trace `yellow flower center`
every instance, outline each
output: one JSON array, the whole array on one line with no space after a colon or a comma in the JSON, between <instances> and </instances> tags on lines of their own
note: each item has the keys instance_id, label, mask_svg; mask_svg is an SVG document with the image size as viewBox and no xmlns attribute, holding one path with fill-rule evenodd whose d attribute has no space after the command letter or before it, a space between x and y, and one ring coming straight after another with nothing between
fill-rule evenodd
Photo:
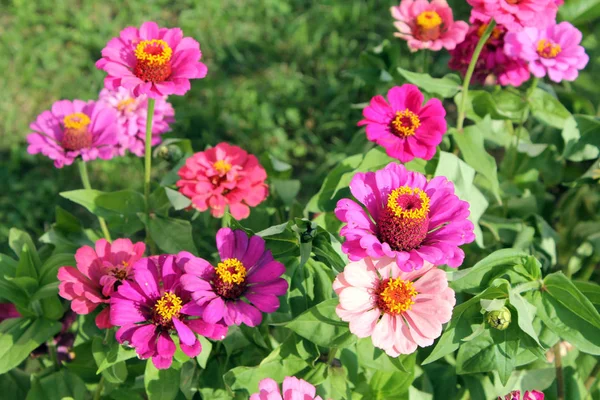
<instances>
[{"instance_id":1,"label":"yellow flower center","mask_svg":"<svg viewBox=\"0 0 600 400\"><path fill-rule=\"evenodd\" d=\"M156 302L154 307L157 314L161 317L163 321L171 321L173 317L177 317L182 307L182 300L176 295L170 292L167 292Z\"/></svg>"},{"instance_id":2,"label":"yellow flower center","mask_svg":"<svg viewBox=\"0 0 600 400\"><path fill-rule=\"evenodd\" d=\"M560 45L547 40L548 39L542 39L538 41L537 48L537 53L543 58L555 58L562 50Z\"/></svg>"},{"instance_id":3,"label":"yellow flower center","mask_svg":"<svg viewBox=\"0 0 600 400\"><path fill-rule=\"evenodd\" d=\"M87 127L91 122L90 118L85 114L80 112L76 112L68 115L64 117L63 121L65 128L69 129L78 130L83 130L83 128Z\"/></svg>"},{"instance_id":4,"label":"yellow flower center","mask_svg":"<svg viewBox=\"0 0 600 400\"><path fill-rule=\"evenodd\" d=\"M127 98L129 99L121 100L117 105L118 112L119 111L121 112L126 111L130 111L132 107L132 106L135 102L135 99L133 98Z\"/></svg>"},{"instance_id":5,"label":"yellow flower center","mask_svg":"<svg viewBox=\"0 0 600 400\"><path fill-rule=\"evenodd\" d=\"M409 281L405 281L399 278L389 279L381 283L377 302L380 309L385 312L394 315L400 314L411 309L413 304L415 304L414 297L418 294L413 286L413 282Z\"/></svg>"},{"instance_id":6,"label":"yellow flower center","mask_svg":"<svg viewBox=\"0 0 600 400\"><path fill-rule=\"evenodd\" d=\"M499 39L502 33L501 29L500 29L496 27L492 30L492 32L489 39ZM477 33L478 37L484 36L483 35L489 24L485 23L484 23L478 28Z\"/></svg>"},{"instance_id":7,"label":"yellow flower center","mask_svg":"<svg viewBox=\"0 0 600 400\"><path fill-rule=\"evenodd\" d=\"M218 160L213 164L213 168L218 171L220 175L224 175L225 174L231 170L232 166L231 164L224 160Z\"/></svg>"},{"instance_id":8,"label":"yellow flower center","mask_svg":"<svg viewBox=\"0 0 600 400\"><path fill-rule=\"evenodd\" d=\"M165 41L157 39L150 40L144 40L138 43L134 52L136 59L143 62L147 65L152 65L156 66L163 65L170 61L172 54L172 50L168 44Z\"/></svg>"},{"instance_id":9,"label":"yellow flower center","mask_svg":"<svg viewBox=\"0 0 600 400\"><path fill-rule=\"evenodd\" d=\"M402 186L392 191L388 196L387 207L390 212L397 217L404 219L416 219L420 220L426 218L429 212L429 203L430 199L424 191L418 188L412 188L408 186Z\"/></svg>"},{"instance_id":10,"label":"yellow flower center","mask_svg":"<svg viewBox=\"0 0 600 400\"><path fill-rule=\"evenodd\" d=\"M391 123L391 127L395 135L404 138L410 136L415 135L417 129L420 125L420 121L419 116L407 109L403 111L397 111L395 117Z\"/></svg>"},{"instance_id":11,"label":"yellow flower center","mask_svg":"<svg viewBox=\"0 0 600 400\"><path fill-rule=\"evenodd\" d=\"M216 273L222 282L230 284L234 283L239 285L245 281L246 275L246 269L242 263L242 262L235 258L228 258L219 263L216 268Z\"/></svg>"},{"instance_id":12,"label":"yellow flower center","mask_svg":"<svg viewBox=\"0 0 600 400\"><path fill-rule=\"evenodd\" d=\"M418 26L424 29L432 29L437 27L442 24L442 19L436 11L424 11L418 15L416 21Z\"/></svg>"}]
</instances>

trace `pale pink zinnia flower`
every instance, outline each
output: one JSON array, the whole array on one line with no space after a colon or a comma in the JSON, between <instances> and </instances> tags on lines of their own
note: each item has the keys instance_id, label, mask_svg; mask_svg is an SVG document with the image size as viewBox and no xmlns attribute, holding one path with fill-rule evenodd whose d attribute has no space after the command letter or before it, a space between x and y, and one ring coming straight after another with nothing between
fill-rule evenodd
<instances>
[{"instance_id":1,"label":"pale pink zinnia flower","mask_svg":"<svg viewBox=\"0 0 600 400\"><path fill-rule=\"evenodd\" d=\"M84 246L78 249L75 255L76 267L64 266L58 269L59 295L64 298L71 301L71 309L78 314L88 314L93 311L99 306L108 304L111 296L121 284L131 278L131 271L133 264L143 257L145 246L144 242L133 243L128 239L118 239L111 243L102 238L95 243L95 249L89 246ZM96 316L96 324L100 329L111 328L109 317L110 310L107 306Z\"/></svg>"},{"instance_id":2,"label":"pale pink zinnia flower","mask_svg":"<svg viewBox=\"0 0 600 400\"><path fill-rule=\"evenodd\" d=\"M54 103L51 110L42 112L29 127L34 132L27 135L28 146L27 150L29 154L41 153L54 161L55 167L61 168L65 165L71 165L79 155L86 162L97 158L108 159L114 157L119 131L116 111L98 102L77 100L62 100Z\"/></svg>"},{"instance_id":3,"label":"pale pink zinnia flower","mask_svg":"<svg viewBox=\"0 0 600 400\"><path fill-rule=\"evenodd\" d=\"M144 22L139 29L135 27L128 27L122 30L119 36L110 40L102 51L102 58L96 63L96 67L105 71L109 74L105 79L105 87L114 90L121 86L131 91L134 96L145 94L153 98L160 98L170 94L183 95L191 88L190 79L204 78L207 73L207 66L199 61L202 55L198 42L190 37L184 37L181 28L161 28L154 22Z\"/></svg>"},{"instance_id":4,"label":"pale pink zinnia flower","mask_svg":"<svg viewBox=\"0 0 600 400\"><path fill-rule=\"evenodd\" d=\"M316 395L316 388L312 385L304 380L293 377L286 377L283 382L282 392L280 391L278 383L274 380L270 378L265 378L259 382L259 392L251 395L249 400L322 400L322 397Z\"/></svg>"},{"instance_id":5,"label":"pale pink zinnia flower","mask_svg":"<svg viewBox=\"0 0 600 400\"><path fill-rule=\"evenodd\" d=\"M445 272L428 263L418 271L404 272L393 259L373 260L367 257L359 261L348 264L337 277L332 285L339 298L340 303L335 311L343 321L349 322L349 328L352 333L361 338L370 336L374 346L382 349L391 357L412 353L419 347L431 346L435 339L441 335L442 325L450 320L455 302L455 293L448 285Z\"/></svg>"},{"instance_id":6,"label":"pale pink zinnia flower","mask_svg":"<svg viewBox=\"0 0 600 400\"><path fill-rule=\"evenodd\" d=\"M387 94L387 100L380 95L373 97L369 105L363 109L364 119L358 122L358 126L366 125L367 138L385 148L388 155L403 162L408 162L415 158L431 159L436 152L436 147L441 143L443 134L447 132L447 125L445 119L446 112L439 99L432 98L423 105L424 97L416 85L406 84L400 87L396 86L390 89Z\"/></svg>"},{"instance_id":7,"label":"pale pink zinnia flower","mask_svg":"<svg viewBox=\"0 0 600 400\"><path fill-rule=\"evenodd\" d=\"M520 32L510 32L506 35L504 51L507 55L521 58L529 63L529 69L534 76L541 78L547 75L553 82L559 82L563 80L572 81L578 77L578 71L583 69L589 61L589 57L580 43L582 39L582 33L569 22L562 22L555 25L551 25L544 29L526 28Z\"/></svg>"},{"instance_id":8,"label":"pale pink zinnia flower","mask_svg":"<svg viewBox=\"0 0 600 400\"><path fill-rule=\"evenodd\" d=\"M535 390L525 392L523 397L521 397L521 393L518 389L508 394L503 397L498 397L498 400L544 400L544 396L543 392Z\"/></svg>"},{"instance_id":9,"label":"pale pink zinnia flower","mask_svg":"<svg viewBox=\"0 0 600 400\"><path fill-rule=\"evenodd\" d=\"M228 205L231 216L238 220L248 217L250 213L250 207L254 207L266 199L268 192L268 187L265 181L267 177L265 169L260 165L257 158L239 147L223 142L214 147L198 153L187 159L185 164L178 172L181 179L176 183L180 192L192 200L192 207L200 211L205 211L209 208L213 217L222 217Z\"/></svg>"},{"instance_id":10,"label":"pale pink zinnia flower","mask_svg":"<svg viewBox=\"0 0 600 400\"><path fill-rule=\"evenodd\" d=\"M555 0L466 0L473 7L472 16L477 19L486 22L493 18L497 23L503 25L510 31L518 31L525 27L534 27L541 29L547 26L555 21L558 7L557 6Z\"/></svg>"},{"instance_id":11,"label":"pale pink zinnia flower","mask_svg":"<svg viewBox=\"0 0 600 400\"><path fill-rule=\"evenodd\" d=\"M146 95L141 95L137 98L131 95L129 91L122 86L115 90L103 89L99 95L99 101L116 110L118 115L118 122L122 128L119 131L117 149L120 155L124 155L125 151L127 150L140 157L144 155L145 147L145 134L146 128L148 99ZM152 124L152 139L151 143L153 147L161 142L161 135L170 130L170 124L174 123L174 109L165 97L156 98Z\"/></svg>"},{"instance_id":12,"label":"pale pink zinnia flower","mask_svg":"<svg viewBox=\"0 0 600 400\"><path fill-rule=\"evenodd\" d=\"M443 48L450 50L463 41L468 29L467 23L460 21L454 21L452 10L445 0L432 0L430 4L429 0L402 0L399 5L391 7L391 14L396 21L393 25L399 30L394 35L407 41L411 51L426 49L437 51Z\"/></svg>"}]
</instances>

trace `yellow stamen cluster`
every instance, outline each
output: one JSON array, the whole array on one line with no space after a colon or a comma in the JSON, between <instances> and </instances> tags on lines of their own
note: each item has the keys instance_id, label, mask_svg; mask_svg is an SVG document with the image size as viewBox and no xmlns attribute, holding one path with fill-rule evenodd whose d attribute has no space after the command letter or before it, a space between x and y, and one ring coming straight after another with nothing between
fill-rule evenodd
<instances>
[{"instance_id":1,"label":"yellow stamen cluster","mask_svg":"<svg viewBox=\"0 0 600 400\"><path fill-rule=\"evenodd\" d=\"M132 106L135 101L135 99L133 98L129 98L124 100L123 100L118 103L117 106L118 111L122 111L127 110Z\"/></svg>"},{"instance_id":2,"label":"yellow stamen cluster","mask_svg":"<svg viewBox=\"0 0 600 400\"><path fill-rule=\"evenodd\" d=\"M170 292L166 292L155 304L155 310L158 315L165 321L171 321L173 317L177 317L182 307L182 300L176 295Z\"/></svg>"},{"instance_id":3,"label":"yellow stamen cluster","mask_svg":"<svg viewBox=\"0 0 600 400\"><path fill-rule=\"evenodd\" d=\"M403 111L397 111L395 117L392 121L392 125L394 129L399 136L406 137L410 136L415 135L416 130L420 125L420 121L419 116L407 109ZM405 119L409 119L410 123L405 125Z\"/></svg>"},{"instance_id":4,"label":"yellow stamen cluster","mask_svg":"<svg viewBox=\"0 0 600 400\"><path fill-rule=\"evenodd\" d=\"M410 310L415 303L414 298L418 293L414 288L412 281L405 281L399 278L394 279L390 279L380 293L380 299L383 303L385 307L385 311L391 314L398 314Z\"/></svg>"},{"instance_id":5,"label":"yellow stamen cluster","mask_svg":"<svg viewBox=\"0 0 600 400\"><path fill-rule=\"evenodd\" d=\"M153 39L151 40L144 40L138 43L135 49L134 53L137 60L145 62L146 64L155 65L163 65L171 60L172 50L168 44L164 41L159 39ZM162 50L154 54L150 49L154 50L158 48Z\"/></svg>"},{"instance_id":6,"label":"yellow stamen cluster","mask_svg":"<svg viewBox=\"0 0 600 400\"><path fill-rule=\"evenodd\" d=\"M218 160L213 164L213 168L219 172L219 174L223 175L230 171L232 167L232 165L226 161L224 160Z\"/></svg>"},{"instance_id":7,"label":"yellow stamen cluster","mask_svg":"<svg viewBox=\"0 0 600 400\"><path fill-rule=\"evenodd\" d=\"M424 191L418 188L412 188L408 186L402 186L392 191L388 197L387 207L396 217L412 219L422 219L428 216L429 210L429 203L430 199ZM417 195L421 202L420 208L405 209L397 203L401 195Z\"/></svg>"},{"instance_id":8,"label":"yellow stamen cluster","mask_svg":"<svg viewBox=\"0 0 600 400\"><path fill-rule=\"evenodd\" d=\"M437 27L442 24L442 20L439 14L435 11L424 11L418 15L416 21L418 26L424 29L432 29Z\"/></svg>"},{"instance_id":9,"label":"yellow stamen cluster","mask_svg":"<svg viewBox=\"0 0 600 400\"><path fill-rule=\"evenodd\" d=\"M79 130L84 128L88 126L91 122L90 118L85 114L80 112L76 112L68 115L64 117L63 121L65 128L70 129Z\"/></svg>"},{"instance_id":10,"label":"yellow stamen cluster","mask_svg":"<svg viewBox=\"0 0 600 400\"><path fill-rule=\"evenodd\" d=\"M537 48L537 52L541 57L546 58L553 58L557 56L562 50L560 45L551 42L546 39L542 39L538 41Z\"/></svg>"},{"instance_id":11,"label":"yellow stamen cluster","mask_svg":"<svg viewBox=\"0 0 600 400\"><path fill-rule=\"evenodd\" d=\"M240 284L244 282L246 277L246 269L242 263L242 262L235 258L230 258L224 260L217 265L216 269L216 273L223 282L231 284L231 283Z\"/></svg>"}]
</instances>

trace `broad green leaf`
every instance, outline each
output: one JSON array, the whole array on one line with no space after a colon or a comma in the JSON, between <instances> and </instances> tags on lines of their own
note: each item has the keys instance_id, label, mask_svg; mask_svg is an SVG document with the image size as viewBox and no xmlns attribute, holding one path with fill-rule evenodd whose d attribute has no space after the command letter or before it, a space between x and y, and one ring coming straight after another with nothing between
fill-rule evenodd
<instances>
[{"instance_id":1,"label":"broad green leaf","mask_svg":"<svg viewBox=\"0 0 600 400\"><path fill-rule=\"evenodd\" d=\"M38 271L41 266L41 261L37 252L36 247L33 241L30 236L25 232L15 228L11 228L9 232L9 245L18 257L19 257L25 245L30 252L31 257L34 265Z\"/></svg>"},{"instance_id":2,"label":"broad green leaf","mask_svg":"<svg viewBox=\"0 0 600 400\"><path fill-rule=\"evenodd\" d=\"M20 400L25 399L30 387L30 375L19 369L14 369L4 374L0 375L0 387L2 391L2 400Z\"/></svg>"},{"instance_id":3,"label":"broad green leaf","mask_svg":"<svg viewBox=\"0 0 600 400\"><path fill-rule=\"evenodd\" d=\"M50 400L85 399L87 394L87 390L83 381L75 374L67 369L63 369L46 376L40 379L34 378L31 389L27 396L26 400Z\"/></svg>"},{"instance_id":4,"label":"broad green leaf","mask_svg":"<svg viewBox=\"0 0 600 400\"><path fill-rule=\"evenodd\" d=\"M39 276L38 270L34 262L33 253L35 250L30 249L28 245L24 245L22 250L20 254L19 261L16 272L16 278L20 277L33 278L37 284Z\"/></svg>"},{"instance_id":5,"label":"broad green leaf","mask_svg":"<svg viewBox=\"0 0 600 400\"><path fill-rule=\"evenodd\" d=\"M451 98L460 90L461 84L461 80L457 75L451 74L447 75L442 78L432 78L429 74L412 72L398 67L398 72L408 81L416 85L423 90L429 93L437 95L443 98Z\"/></svg>"},{"instance_id":6,"label":"broad green leaf","mask_svg":"<svg viewBox=\"0 0 600 400\"><path fill-rule=\"evenodd\" d=\"M114 384L121 384L127 379L128 373L126 365L123 361L117 362L110 362L110 360L100 373L100 371L97 372L102 374L107 381ZM93 356L97 366L100 367L108 359L108 355L111 350L111 347L104 343L104 339L100 337L95 337L92 344L92 348Z\"/></svg>"},{"instance_id":7,"label":"broad green leaf","mask_svg":"<svg viewBox=\"0 0 600 400\"><path fill-rule=\"evenodd\" d=\"M542 346L540 342L533 326L533 321L536 311L536 307L530 303L518 293L513 290L509 291L509 299L511 306L515 308L517 312L517 321L519 328L533 339L541 348ZM514 324L514 317L512 322Z\"/></svg>"},{"instance_id":8,"label":"broad green leaf","mask_svg":"<svg viewBox=\"0 0 600 400\"><path fill-rule=\"evenodd\" d=\"M75 266L76 262L73 254L60 253L51 255L43 264L40 273L40 285L46 285L52 283L57 282L57 275L59 267L68 266Z\"/></svg>"},{"instance_id":9,"label":"broad green leaf","mask_svg":"<svg viewBox=\"0 0 600 400\"><path fill-rule=\"evenodd\" d=\"M108 337L106 344L103 339L98 337L94 338L93 343L93 351L98 367L97 373L100 373L115 364L120 363L129 359L136 357L136 353L134 349L125 347L116 341L115 335L111 334Z\"/></svg>"},{"instance_id":10,"label":"broad green leaf","mask_svg":"<svg viewBox=\"0 0 600 400\"><path fill-rule=\"evenodd\" d=\"M591 302L577 288L570 279L560 272L548 275L544 280L543 292L552 297L568 309L584 320L595 326L600 331L600 315Z\"/></svg>"},{"instance_id":11,"label":"broad green leaf","mask_svg":"<svg viewBox=\"0 0 600 400\"><path fill-rule=\"evenodd\" d=\"M570 0L559 7L558 13L561 21L568 21L575 25L580 25L598 18L600 15L600 0Z\"/></svg>"},{"instance_id":12,"label":"broad green leaf","mask_svg":"<svg viewBox=\"0 0 600 400\"><path fill-rule=\"evenodd\" d=\"M188 251L194 254L198 254L192 236L192 228L189 221L156 215L149 218L140 214L140 218L146 221L150 235L160 249L167 253L175 254L181 251Z\"/></svg>"},{"instance_id":13,"label":"broad green leaf","mask_svg":"<svg viewBox=\"0 0 600 400\"><path fill-rule=\"evenodd\" d=\"M200 344L201 342L202 349L201 353L197 356L196 355L196 360L199 366L203 369L205 369L208 360L212 350L212 342L211 342L203 336L199 336Z\"/></svg>"},{"instance_id":14,"label":"broad green leaf","mask_svg":"<svg viewBox=\"0 0 600 400\"><path fill-rule=\"evenodd\" d=\"M358 339L356 346L357 350L356 354L358 358L359 364L365 367L380 371L385 371L398 372L396 371L408 372L402 363L402 359L407 358L403 356L399 357L390 357L382 350L373 346L371 337Z\"/></svg>"},{"instance_id":15,"label":"broad green leaf","mask_svg":"<svg viewBox=\"0 0 600 400\"><path fill-rule=\"evenodd\" d=\"M563 129L571 115L567 109L562 105L558 99L551 94L537 87L528 98L529 105L533 115L535 117L544 123L548 125L559 129Z\"/></svg>"},{"instance_id":16,"label":"broad green leaf","mask_svg":"<svg viewBox=\"0 0 600 400\"><path fill-rule=\"evenodd\" d=\"M288 222L283 224L275 225L256 233L256 235L261 236L266 241L266 246L272 253L274 258L278 259L292 255L299 255L299 248L300 242L298 234L291 229L292 222Z\"/></svg>"},{"instance_id":17,"label":"broad green leaf","mask_svg":"<svg viewBox=\"0 0 600 400\"><path fill-rule=\"evenodd\" d=\"M588 160L596 159L600 153L600 142L597 133L600 128L600 122L597 118L586 116L575 116L575 118L571 117L567 119L566 123L561 133L565 143L565 145L562 156L570 161L574 161L578 162Z\"/></svg>"},{"instance_id":18,"label":"broad green leaf","mask_svg":"<svg viewBox=\"0 0 600 400\"><path fill-rule=\"evenodd\" d=\"M492 94L486 91L480 90L470 90L468 94L468 98L466 110L467 116L471 119L477 121L481 121L488 115L494 120L510 120L518 122L523 120L525 116L525 104L522 99L518 94L504 90L501 90ZM454 100L457 105L462 103L462 92L456 95Z\"/></svg>"},{"instance_id":19,"label":"broad green leaf","mask_svg":"<svg viewBox=\"0 0 600 400\"><path fill-rule=\"evenodd\" d=\"M171 204L175 210L181 210L186 208L191 205L191 199L185 196L180 192L167 187L163 188Z\"/></svg>"},{"instance_id":20,"label":"broad green leaf","mask_svg":"<svg viewBox=\"0 0 600 400\"><path fill-rule=\"evenodd\" d=\"M597 306L600 306L600 285L592 282L577 281L573 281L573 283L578 290L585 296L586 296L591 303Z\"/></svg>"},{"instance_id":21,"label":"broad green leaf","mask_svg":"<svg viewBox=\"0 0 600 400\"><path fill-rule=\"evenodd\" d=\"M144 383L147 395L149 400L174 400L179 392L180 376L180 370L173 368L158 370L149 358L146 364L146 367L144 375Z\"/></svg>"},{"instance_id":22,"label":"broad green leaf","mask_svg":"<svg viewBox=\"0 0 600 400\"><path fill-rule=\"evenodd\" d=\"M283 180L275 179L270 181L270 186L274 191L281 199L285 205L291 205L296 199L301 187L301 182L295 179L291 179Z\"/></svg>"},{"instance_id":23,"label":"broad green leaf","mask_svg":"<svg viewBox=\"0 0 600 400\"><path fill-rule=\"evenodd\" d=\"M202 371L195 362L187 362L182 365L180 376L179 388L187 400L192 400L198 391L199 387L199 382ZM204 354L204 348L203 351Z\"/></svg>"}]
</instances>

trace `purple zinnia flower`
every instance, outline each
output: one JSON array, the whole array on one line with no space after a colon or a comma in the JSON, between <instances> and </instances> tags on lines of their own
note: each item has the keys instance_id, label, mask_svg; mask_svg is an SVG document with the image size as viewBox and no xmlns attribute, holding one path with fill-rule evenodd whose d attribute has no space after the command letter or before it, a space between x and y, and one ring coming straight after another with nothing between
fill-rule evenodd
<instances>
[{"instance_id":1,"label":"purple zinnia flower","mask_svg":"<svg viewBox=\"0 0 600 400\"><path fill-rule=\"evenodd\" d=\"M153 364L159 369L170 368L176 346L170 334L176 334L179 338L181 350L190 357L194 357L201 353L201 345L195 333L214 339L224 339L227 333L227 326L210 323L198 318L194 319L190 317L198 314L198 308L191 298L190 294L181 287L180 280L184 266L197 260L194 256L186 252L181 252L177 255L163 255L140 259L134 266L132 281L125 281L118 287L118 291L112 295L110 317L112 324L120 327L115 336L120 343L126 342L135 349L140 358L145 359L152 357Z\"/></svg>"},{"instance_id":2,"label":"purple zinnia flower","mask_svg":"<svg viewBox=\"0 0 600 400\"><path fill-rule=\"evenodd\" d=\"M202 309L202 317L206 322L215 323L222 321L227 325L239 325L243 323L249 326L258 326L262 320L261 312L272 313L279 308L280 303L277 297L286 293L289 284L281 276L285 271L284 265L274 260L270 250L265 250L265 240L258 236L249 237L242 229L234 231L229 228L222 228L217 233L216 240L221 261L214 268L207 260L199 259L184 266L186 274L182 276L181 281L184 288L192 293L192 297Z\"/></svg>"}]
</instances>

